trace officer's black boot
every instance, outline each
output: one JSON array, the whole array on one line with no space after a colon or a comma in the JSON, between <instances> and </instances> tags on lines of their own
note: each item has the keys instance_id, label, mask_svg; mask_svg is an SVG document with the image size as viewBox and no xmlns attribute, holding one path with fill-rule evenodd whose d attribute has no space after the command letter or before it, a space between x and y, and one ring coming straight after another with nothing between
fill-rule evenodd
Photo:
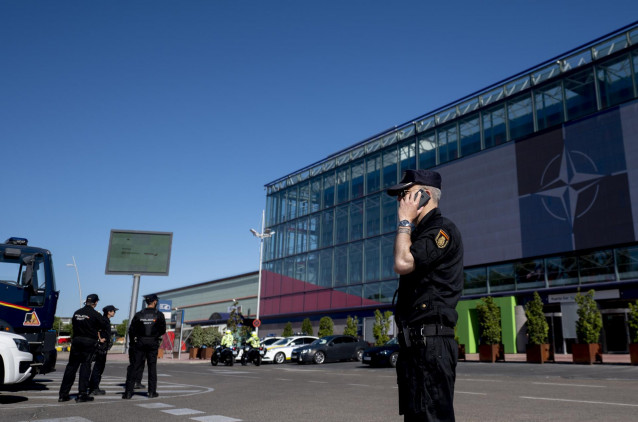
<instances>
[{"instance_id":1,"label":"officer's black boot","mask_svg":"<svg viewBox=\"0 0 638 422\"><path fill-rule=\"evenodd\" d=\"M125 391L122 395L122 399L131 399L133 395L133 392L127 391Z\"/></svg>"}]
</instances>

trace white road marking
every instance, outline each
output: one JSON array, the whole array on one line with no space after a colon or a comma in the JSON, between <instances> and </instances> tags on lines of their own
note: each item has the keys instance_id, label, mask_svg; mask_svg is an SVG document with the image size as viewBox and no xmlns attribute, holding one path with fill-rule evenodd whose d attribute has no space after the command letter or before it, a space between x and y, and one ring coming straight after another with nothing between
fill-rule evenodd
<instances>
[{"instance_id":1,"label":"white road marking","mask_svg":"<svg viewBox=\"0 0 638 422\"><path fill-rule=\"evenodd\" d=\"M164 403L147 403L145 404L137 404L137 406L150 409L165 408L171 408L176 406Z\"/></svg>"},{"instance_id":2,"label":"white road marking","mask_svg":"<svg viewBox=\"0 0 638 422\"><path fill-rule=\"evenodd\" d=\"M370 385L364 384L346 384L350 386L366 387L370 387Z\"/></svg>"},{"instance_id":3,"label":"white road marking","mask_svg":"<svg viewBox=\"0 0 638 422\"><path fill-rule=\"evenodd\" d=\"M608 402L594 401L576 400L568 399L550 398L536 397L520 396L520 398L525 399L537 400L556 401L562 402L583 403L587 404L606 405L619 406L638 407L638 404L620 403Z\"/></svg>"},{"instance_id":4,"label":"white road marking","mask_svg":"<svg viewBox=\"0 0 638 422\"><path fill-rule=\"evenodd\" d=\"M307 382L311 383L315 383L326 384L329 382L321 381L311 381L313 380Z\"/></svg>"},{"instance_id":5,"label":"white road marking","mask_svg":"<svg viewBox=\"0 0 638 422\"><path fill-rule=\"evenodd\" d=\"M204 416L192 418L189 419L201 422L240 422L243 420L223 416L219 415L212 415L208 416Z\"/></svg>"},{"instance_id":6,"label":"white road marking","mask_svg":"<svg viewBox=\"0 0 638 422\"><path fill-rule=\"evenodd\" d=\"M606 386L596 385L589 385L577 384L557 383L550 383L538 382L534 382L531 384L544 385L567 386L570 387L579 387L600 388L607 388Z\"/></svg>"},{"instance_id":7,"label":"white road marking","mask_svg":"<svg viewBox=\"0 0 638 422\"><path fill-rule=\"evenodd\" d=\"M181 408L179 409L161 410L162 412L174 415L179 415L179 416L183 415L187 415L200 414L205 413L205 412L193 409L185 408Z\"/></svg>"},{"instance_id":8,"label":"white road marking","mask_svg":"<svg viewBox=\"0 0 638 422\"><path fill-rule=\"evenodd\" d=\"M91 422L90 420L80 417L67 417L65 418L44 419L25 421L26 422Z\"/></svg>"},{"instance_id":9,"label":"white road marking","mask_svg":"<svg viewBox=\"0 0 638 422\"><path fill-rule=\"evenodd\" d=\"M459 391L455 391L455 395L456 393L461 394L479 395L481 395L486 396L487 394L486 393L470 392Z\"/></svg>"}]
</instances>

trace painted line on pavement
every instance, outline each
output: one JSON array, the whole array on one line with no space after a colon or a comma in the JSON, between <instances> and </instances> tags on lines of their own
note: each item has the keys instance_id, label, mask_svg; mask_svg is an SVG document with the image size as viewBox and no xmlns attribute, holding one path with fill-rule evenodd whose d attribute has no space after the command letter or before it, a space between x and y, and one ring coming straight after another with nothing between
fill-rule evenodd
<instances>
[{"instance_id":1,"label":"painted line on pavement","mask_svg":"<svg viewBox=\"0 0 638 422\"><path fill-rule=\"evenodd\" d=\"M485 396L488 394L486 393L471 392L459 391L455 391L455 395L456 393L461 394L479 395Z\"/></svg>"},{"instance_id":2,"label":"painted line on pavement","mask_svg":"<svg viewBox=\"0 0 638 422\"><path fill-rule=\"evenodd\" d=\"M541 385L553 385L558 386L579 387L600 388L607 388L606 386L596 385L588 385L578 384L558 383L552 383L536 382L532 382L532 384Z\"/></svg>"},{"instance_id":3,"label":"painted line on pavement","mask_svg":"<svg viewBox=\"0 0 638 422\"><path fill-rule=\"evenodd\" d=\"M596 401L574 400L570 399L548 398L539 397L519 396L523 399L539 400L552 401L567 402L602 405L623 406L634 407L638 407L638 404L621 403L607 402Z\"/></svg>"}]
</instances>

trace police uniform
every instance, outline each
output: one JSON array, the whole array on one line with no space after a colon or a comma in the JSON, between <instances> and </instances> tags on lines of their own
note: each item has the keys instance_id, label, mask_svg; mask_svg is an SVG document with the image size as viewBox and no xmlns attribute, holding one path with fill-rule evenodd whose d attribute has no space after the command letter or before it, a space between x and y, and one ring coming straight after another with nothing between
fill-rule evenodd
<instances>
[{"instance_id":1,"label":"police uniform","mask_svg":"<svg viewBox=\"0 0 638 422\"><path fill-rule=\"evenodd\" d=\"M85 306L74 313L72 318L73 336L69 358L63 377L59 393L59 401L69 401L69 392L75 381L76 372L80 367L79 388L79 393L76 401L81 402L94 400L88 394L92 358L95 351L98 340L98 331L107 328L103 317L94 308L91 304L95 304L99 299L97 295L93 294L87 296L86 302Z\"/></svg>"},{"instance_id":2,"label":"police uniform","mask_svg":"<svg viewBox=\"0 0 638 422\"><path fill-rule=\"evenodd\" d=\"M455 308L461 295L463 286L463 246L459 230L450 220L442 216L437 206L428 212L414 228L410 236L411 241L410 252L414 259L414 271L400 276L395 309L395 318L399 327L400 352L396 367L399 392L399 413L405 416L405 421L454 421L453 397L459 346L454 339L454 330L458 317ZM440 175L434 172L419 170L422 174L406 175L408 180L413 176L415 184L440 188ZM431 172L439 177L430 185Z\"/></svg>"},{"instance_id":3,"label":"police uniform","mask_svg":"<svg viewBox=\"0 0 638 422\"><path fill-rule=\"evenodd\" d=\"M115 311L119 310L112 305L109 305L103 308L103 317L106 328L102 330L100 330L99 335L101 339L105 339L105 341L98 343L94 356L94 362L89 381L89 393L95 395L101 395L106 394L104 390L99 389L99 386L106 362L108 351L112 346L112 336L110 320L107 314L111 311Z\"/></svg>"},{"instance_id":4,"label":"police uniform","mask_svg":"<svg viewBox=\"0 0 638 422\"><path fill-rule=\"evenodd\" d=\"M134 360L133 365L129 365L127 372L126 390L122 398L131 398L134 389L135 381L135 374L142 371L144 363L144 359L146 359L148 370L148 393L149 397L157 397L157 374L156 370L157 356L161 336L166 332L166 322L163 314L157 310L157 306L153 307L149 307L135 314L129 329L129 337L134 345ZM151 295L146 297L146 303L150 305L158 300L157 295Z\"/></svg>"}]
</instances>

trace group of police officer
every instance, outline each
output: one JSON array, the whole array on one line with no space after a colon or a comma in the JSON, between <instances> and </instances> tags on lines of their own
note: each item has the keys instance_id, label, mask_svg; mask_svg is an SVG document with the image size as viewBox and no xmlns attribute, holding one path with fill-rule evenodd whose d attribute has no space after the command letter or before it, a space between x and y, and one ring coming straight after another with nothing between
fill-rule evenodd
<instances>
[{"instance_id":1,"label":"group of police officer","mask_svg":"<svg viewBox=\"0 0 638 422\"><path fill-rule=\"evenodd\" d=\"M95 309L100 298L95 294L91 294L86 297L85 306L75 311L72 318L73 336L69 358L63 377L59 393L59 402L70 401L70 391L75 381L76 373L80 369L79 390L75 402L92 402L95 396L107 393L98 387L105 367L107 353L112 344L112 337L110 320L118 309L111 305L104 307L102 316ZM125 391L121 398L130 399L133 395L133 390L142 388L141 379L145 362L148 362L148 398L158 397L156 363L161 337L166 331L166 322L163 314L157 310L158 295L152 294L145 297L146 308L136 313L130 324L128 332L130 341L129 358Z\"/></svg>"}]
</instances>

